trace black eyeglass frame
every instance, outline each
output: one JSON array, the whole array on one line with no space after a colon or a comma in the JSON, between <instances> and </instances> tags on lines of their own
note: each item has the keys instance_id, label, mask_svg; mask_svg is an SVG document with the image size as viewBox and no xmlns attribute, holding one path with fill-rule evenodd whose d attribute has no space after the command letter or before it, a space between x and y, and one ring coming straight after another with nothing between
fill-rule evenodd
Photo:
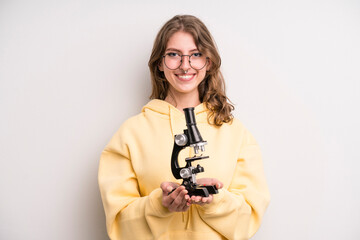
<instances>
[{"instance_id":1,"label":"black eyeglass frame","mask_svg":"<svg viewBox=\"0 0 360 240\"><path fill-rule=\"evenodd\" d=\"M192 68L196 70L200 70L204 68L207 64L207 62L209 58L210 57L206 57L206 60L204 66L199 69L194 68L191 64L191 56L195 55L193 54L198 54L196 53L194 53L190 55L180 55L181 58L180 63L178 67L173 69L168 67L166 64L165 57L170 53L163 55L162 57L164 60L164 65L170 70L174 70L179 69L183 62L183 58L184 56L188 56L189 58L189 64L191 67Z\"/></svg>"}]
</instances>

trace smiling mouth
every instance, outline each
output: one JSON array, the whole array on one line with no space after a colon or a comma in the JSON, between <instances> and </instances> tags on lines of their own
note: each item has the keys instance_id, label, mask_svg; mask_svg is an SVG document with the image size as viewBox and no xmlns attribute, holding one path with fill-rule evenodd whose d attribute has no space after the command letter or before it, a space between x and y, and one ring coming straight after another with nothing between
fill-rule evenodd
<instances>
[{"instance_id":1,"label":"smiling mouth","mask_svg":"<svg viewBox=\"0 0 360 240\"><path fill-rule=\"evenodd\" d=\"M178 79L185 81L189 81L193 79L195 75L196 74L174 74L176 75Z\"/></svg>"}]
</instances>

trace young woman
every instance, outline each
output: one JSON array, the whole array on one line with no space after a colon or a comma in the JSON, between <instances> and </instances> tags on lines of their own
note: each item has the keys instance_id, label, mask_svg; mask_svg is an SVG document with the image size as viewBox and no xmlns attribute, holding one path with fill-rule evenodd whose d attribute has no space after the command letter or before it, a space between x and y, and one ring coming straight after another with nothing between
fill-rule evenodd
<instances>
[{"instance_id":1,"label":"young woman","mask_svg":"<svg viewBox=\"0 0 360 240\"><path fill-rule=\"evenodd\" d=\"M106 216L108 234L111 239L182 239L248 239L257 231L270 198L264 175L259 147L253 137L230 112L234 109L226 97L224 80L220 71L220 58L213 40L206 26L197 17L186 15L172 17L162 28L157 35L149 62L152 84L151 101L143 107L141 113L127 120L113 137L102 153L99 168L99 183ZM187 190L173 177L170 166L170 162L174 141L174 135L182 133L186 126L183 108L194 107L197 126L204 140L208 142L205 153L211 158L200 161L205 171L197 175L197 183L218 186L219 193L207 197L195 196L189 197ZM179 160L195 155L190 147L180 152Z\"/></svg>"}]
</instances>

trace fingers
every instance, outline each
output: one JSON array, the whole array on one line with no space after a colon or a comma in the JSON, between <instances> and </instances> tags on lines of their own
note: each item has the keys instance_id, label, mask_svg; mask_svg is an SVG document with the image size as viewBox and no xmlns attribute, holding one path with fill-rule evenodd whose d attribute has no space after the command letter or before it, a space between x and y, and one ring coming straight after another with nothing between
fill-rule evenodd
<instances>
[{"instance_id":1,"label":"fingers","mask_svg":"<svg viewBox=\"0 0 360 240\"><path fill-rule=\"evenodd\" d=\"M188 203L189 197L187 194L188 192L185 188L184 186L177 187L172 193L171 191L173 190L172 186L169 186L165 184L163 186L163 183L161 187L163 190L163 198L162 200L163 206L168 207L169 211L176 212L185 211L188 209L189 205Z\"/></svg>"},{"instance_id":2,"label":"fingers","mask_svg":"<svg viewBox=\"0 0 360 240\"><path fill-rule=\"evenodd\" d=\"M174 199L173 200L168 207L170 211L181 212L179 211L184 211L185 208L186 210L187 205L187 201L189 198L187 190L186 191L184 187L179 187L179 189L177 189L173 192L175 193L170 194L170 199ZM176 191L177 190L179 191Z\"/></svg>"},{"instance_id":3,"label":"fingers","mask_svg":"<svg viewBox=\"0 0 360 240\"><path fill-rule=\"evenodd\" d=\"M193 204L197 204L202 206L206 204L210 204L213 200L213 196L211 195L207 196L209 197L196 196L192 196L190 200L190 203Z\"/></svg>"},{"instance_id":4,"label":"fingers","mask_svg":"<svg viewBox=\"0 0 360 240\"><path fill-rule=\"evenodd\" d=\"M208 197L196 196L189 197L188 192L184 186L180 186L178 183L170 182L163 182L160 186L163 192L163 196L162 201L163 206L169 209L169 211L178 212L187 211L191 204L197 204L202 206L206 204L210 204L213 200L213 196L209 195ZM213 178L202 178L197 181L199 185L214 185L217 189L221 189L223 187L223 183L218 180L219 179Z\"/></svg>"},{"instance_id":5,"label":"fingers","mask_svg":"<svg viewBox=\"0 0 360 240\"><path fill-rule=\"evenodd\" d=\"M216 183L217 190L218 189L224 188L223 187L223 183L221 182L220 182Z\"/></svg>"},{"instance_id":6,"label":"fingers","mask_svg":"<svg viewBox=\"0 0 360 240\"><path fill-rule=\"evenodd\" d=\"M187 195L188 191L186 190L182 190L177 196L174 200L170 206L170 208L177 212L183 211L185 211L183 210L190 206L188 206L188 199L191 198Z\"/></svg>"},{"instance_id":7,"label":"fingers","mask_svg":"<svg viewBox=\"0 0 360 240\"><path fill-rule=\"evenodd\" d=\"M179 186L179 184L172 182L162 182L160 186L161 190L162 188L163 194L164 194L168 195L170 192Z\"/></svg>"},{"instance_id":8,"label":"fingers","mask_svg":"<svg viewBox=\"0 0 360 240\"><path fill-rule=\"evenodd\" d=\"M213 178L200 178L202 179L198 179L197 182L198 183L201 185L209 186L210 185L214 185L218 188L216 189L221 189L223 187L223 183L218 180L219 179Z\"/></svg>"}]
</instances>

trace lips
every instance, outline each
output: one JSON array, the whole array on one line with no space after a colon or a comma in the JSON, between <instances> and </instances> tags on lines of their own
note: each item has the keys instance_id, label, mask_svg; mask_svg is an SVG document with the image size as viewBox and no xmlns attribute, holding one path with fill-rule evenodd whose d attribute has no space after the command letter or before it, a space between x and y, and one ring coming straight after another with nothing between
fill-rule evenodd
<instances>
[{"instance_id":1,"label":"lips","mask_svg":"<svg viewBox=\"0 0 360 240\"><path fill-rule=\"evenodd\" d=\"M194 77L196 74L175 74L178 79L182 81L191 81Z\"/></svg>"}]
</instances>

